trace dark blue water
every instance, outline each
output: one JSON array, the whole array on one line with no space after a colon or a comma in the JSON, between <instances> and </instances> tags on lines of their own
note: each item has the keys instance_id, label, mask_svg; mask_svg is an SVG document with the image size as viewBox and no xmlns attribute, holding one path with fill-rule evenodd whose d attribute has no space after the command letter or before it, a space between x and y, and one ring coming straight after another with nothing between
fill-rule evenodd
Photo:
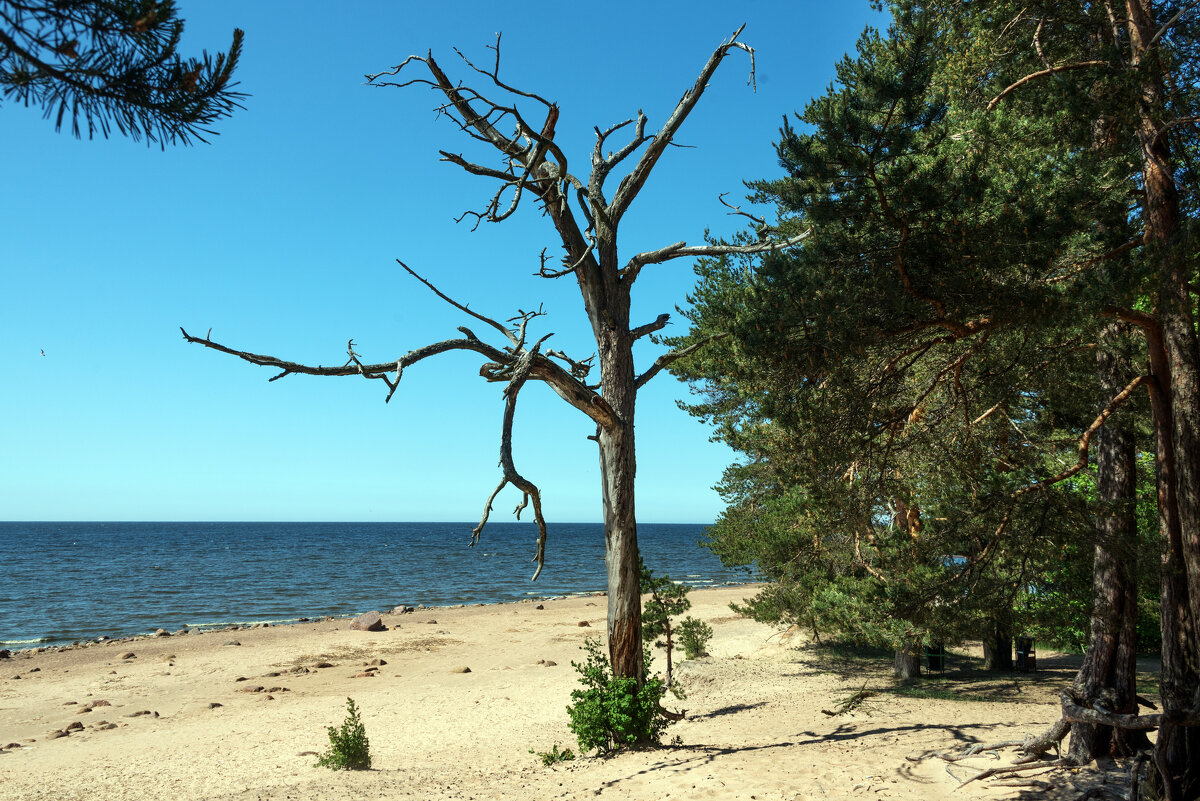
<instances>
[{"instance_id":1,"label":"dark blue water","mask_svg":"<svg viewBox=\"0 0 1200 801\"><path fill-rule=\"evenodd\" d=\"M470 523L0 523L0 646L14 649L152 632L158 628L212 628L250 622L280 622L391 609L399 604L432 606L500 602L602 591L605 586L603 526L596 524L550 525L545 568L537 582L531 582L536 527L528 523L489 523L478 546L469 548ZM638 539L646 563L653 571L699 587L749 581L747 573L724 568L716 557L698 545L704 525L641 524Z\"/></svg>"}]
</instances>

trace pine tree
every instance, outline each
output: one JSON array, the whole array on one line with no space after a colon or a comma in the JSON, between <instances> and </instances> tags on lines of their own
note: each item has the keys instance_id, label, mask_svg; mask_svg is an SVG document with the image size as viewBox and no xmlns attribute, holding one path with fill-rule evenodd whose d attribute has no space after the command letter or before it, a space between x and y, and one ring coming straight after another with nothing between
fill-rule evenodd
<instances>
[{"instance_id":1,"label":"pine tree","mask_svg":"<svg viewBox=\"0 0 1200 801\"><path fill-rule=\"evenodd\" d=\"M1064 720L1033 748L1047 748L1083 718L1111 731L1128 724L1099 709L1136 715L1131 682L1130 582L1103 579L1138 544L1121 510L1132 504L1130 482L1116 480L1131 460L1115 423L1134 435L1153 426L1162 542L1163 698L1168 714L1143 717L1133 728L1160 727L1157 749L1169 798L1200 796L1200 766L1186 754L1197 751L1200 577L1199 371L1190 287L1197 265L1192 232L1196 215L1197 21L1186 4L1130 1L1115 12L1109 3L896 3L894 24L885 37L869 34L839 67L837 85L806 108L801 130L785 125L778 148L786 179L753 183L760 199L778 204L782 231L809 233L801 249L748 264L702 264L693 334L728 336L679 372L706 383L695 412L716 422L719 435L749 458L726 477L732 505L721 525L747 530L746 520L777 519L765 541L718 542L718 549L798 574L759 600L836 623L829 609L885 610L931 632L930 605L905 609L887 565L903 566L905 554L936 577L936 552L975 577L963 608L1030 577L1016 565L1050 566L1054 554L1095 542L1097 598L1089 665L1064 698ZM1080 505L1097 436L1101 441L1099 536ZM1122 740L1084 738L1071 757L1082 762ZM1116 354L1135 368L1122 374L1103 363ZM1127 324L1123 344L1105 330L1114 319ZM928 586L953 586L958 573L946 570ZM921 540L938 543L920 561ZM923 586L917 571L901 589Z\"/></svg>"},{"instance_id":2,"label":"pine tree","mask_svg":"<svg viewBox=\"0 0 1200 801\"><path fill-rule=\"evenodd\" d=\"M6 100L41 108L47 118L53 118L58 131L67 123L75 137L109 136L111 131L162 145L191 142L215 133L211 126L237 109L244 94L234 91L232 77L241 52L243 32L235 28L228 52L211 56L206 52L198 58L184 58L177 52L185 21L179 18L172 0L0 0L0 90Z\"/></svg>"}]
</instances>

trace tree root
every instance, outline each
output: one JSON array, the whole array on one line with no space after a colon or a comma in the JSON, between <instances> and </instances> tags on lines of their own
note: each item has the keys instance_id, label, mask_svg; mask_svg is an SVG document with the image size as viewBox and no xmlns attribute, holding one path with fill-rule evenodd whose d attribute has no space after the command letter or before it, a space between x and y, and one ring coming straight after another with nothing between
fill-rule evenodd
<instances>
[{"instance_id":1,"label":"tree root","mask_svg":"<svg viewBox=\"0 0 1200 801\"><path fill-rule=\"evenodd\" d=\"M994 768L985 770L959 784L959 788L971 782L1001 775L1005 778L1015 778L1019 773L1029 770L1044 769L1068 765L1063 759L1057 759L1047 762L1026 763Z\"/></svg>"}]
</instances>

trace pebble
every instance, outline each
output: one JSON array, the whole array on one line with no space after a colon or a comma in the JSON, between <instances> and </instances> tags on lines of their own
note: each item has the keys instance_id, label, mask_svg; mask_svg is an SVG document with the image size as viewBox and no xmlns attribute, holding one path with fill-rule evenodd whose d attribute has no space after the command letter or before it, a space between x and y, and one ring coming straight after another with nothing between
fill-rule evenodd
<instances>
[{"instance_id":1,"label":"pebble","mask_svg":"<svg viewBox=\"0 0 1200 801\"><path fill-rule=\"evenodd\" d=\"M314 668L328 668L335 667L335 664L325 661L315 663Z\"/></svg>"},{"instance_id":2,"label":"pebble","mask_svg":"<svg viewBox=\"0 0 1200 801\"><path fill-rule=\"evenodd\" d=\"M240 692L249 693L256 693L261 692L265 689L260 685L255 685L253 686L247 686L240 689Z\"/></svg>"},{"instance_id":3,"label":"pebble","mask_svg":"<svg viewBox=\"0 0 1200 801\"><path fill-rule=\"evenodd\" d=\"M453 673L468 673L472 672L470 668L466 666L457 666L459 667L452 668L450 672Z\"/></svg>"},{"instance_id":4,"label":"pebble","mask_svg":"<svg viewBox=\"0 0 1200 801\"><path fill-rule=\"evenodd\" d=\"M223 706L221 703L217 702L211 702L207 705L209 709L219 708Z\"/></svg>"},{"instance_id":5,"label":"pebble","mask_svg":"<svg viewBox=\"0 0 1200 801\"><path fill-rule=\"evenodd\" d=\"M126 652L121 654L119 658L125 660L136 658L136 654L133 652Z\"/></svg>"},{"instance_id":6,"label":"pebble","mask_svg":"<svg viewBox=\"0 0 1200 801\"><path fill-rule=\"evenodd\" d=\"M224 646L239 646L241 645L240 641L234 640L228 640L223 643Z\"/></svg>"},{"instance_id":7,"label":"pebble","mask_svg":"<svg viewBox=\"0 0 1200 801\"><path fill-rule=\"evenodd\" d=\"M587 621L579 621L578 626L581 627L590 627L591 624Z\"/></svg>"},{"instance_id":8,"label":"pebble","mask_svg":"<svg viewBox=\"0 0 1200 801\"><path fill-rule=\"evenodd\" d=\"M84 727L82 723L78 721L74 721L67 726L63 731L67 732L76 731L81 731Z\"/></svg>"}]
</instances>

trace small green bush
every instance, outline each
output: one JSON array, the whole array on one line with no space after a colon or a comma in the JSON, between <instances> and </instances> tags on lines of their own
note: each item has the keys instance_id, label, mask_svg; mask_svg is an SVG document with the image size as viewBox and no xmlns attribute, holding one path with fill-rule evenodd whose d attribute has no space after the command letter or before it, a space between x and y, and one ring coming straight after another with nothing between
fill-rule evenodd
<instances>
[{"instance_id":1,"label":"small green bush","mask_svg":"<svg viewBox=\"0 0 1200 801\"><path fill-rule=\"evenodd\" d=\"M546 752L537 752L533 749L530 749L530 753L536 754L541 760L542 766L550 766L557 763L574 760L575 756L574 752L568 747L561 750L556 742L550 751Z\"/></svg>"},{"instance_id":2,"label":"small green bush","mask_svg":"<svg viewBox=\"0 0 1200 801\"><path fill-rule=\"evenodd\" d=\"M699 619L688 617L678 624L677 628L678 638L684 649L686 659L692 659L707 655L707 646L713 635L713 628Z\"/></svg>"},{"instance_id":3,"label":"small green bush","mask_svg":"<svg viewBox=\"0 0 1200 801\"><path fill-rule=\"evenodd\" d=\"M648 677L639 690L636 679L613 676L607 655L603 653L597 639L589 638L582 647L587 656L583 663L572 662L584 687L571 692L572 702L567 708L570 719L569 728L576 735L581 753L596 749L602 754L609 754L634 745L658 745L668 721L660 715L660 703L665 691L660 677ZM649 663L649 651L643 653L644 662Z\"/></svg>"},{"instance_id":4,"label":"small green bush","mask_svg":"<svg viewBox=\"0 0 1200 801\"><path fill-rule=\"evenodd\" d=\"M347 716L340 729L332 726L327 728L330 744L329 749L317 760L316 767L327 767L334 770L364 770L370 768L371 762L369 751L369 742L353 698L347 698Z\"/></svg>"}]
</instances>

